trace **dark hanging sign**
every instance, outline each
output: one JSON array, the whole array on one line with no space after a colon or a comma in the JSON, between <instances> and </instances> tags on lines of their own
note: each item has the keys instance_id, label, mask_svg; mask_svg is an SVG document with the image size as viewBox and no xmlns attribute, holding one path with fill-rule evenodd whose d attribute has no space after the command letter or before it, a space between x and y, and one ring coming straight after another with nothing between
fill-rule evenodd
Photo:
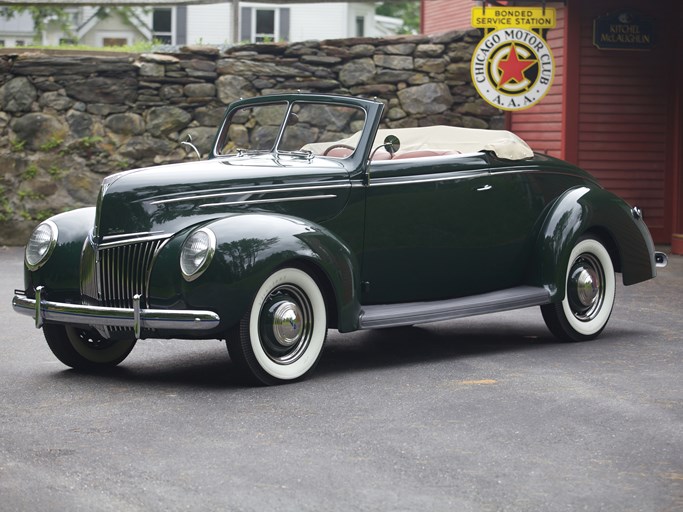
<instances>
[{"instance_id":1,"label":"dark hanging sign","mask_svg":"<svg viewBox=\"0 0 683 512\"><path fill-rule=\"evenodd\" d=\"M621 11L596 18L594 22L594 29L593 34L594 44L598 49L609 50L651 50L655 43L655 26L653 20L633 11Z\"/></svg>"}]
</instances>

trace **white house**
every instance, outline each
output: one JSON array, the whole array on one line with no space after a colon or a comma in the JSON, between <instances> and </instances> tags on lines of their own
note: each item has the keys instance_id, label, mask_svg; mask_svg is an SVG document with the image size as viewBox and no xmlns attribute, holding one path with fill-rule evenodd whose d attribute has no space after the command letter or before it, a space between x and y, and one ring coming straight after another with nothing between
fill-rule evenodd
<instances>
[{"instance_id":1,"label":"white house","mask_svg":"<svg viewBox=\"0 0 683 512\"><path fill-rule=\"evenodd\" d=\"M230 1L210 4L156 6L146 9L128 9L126 17L116 11L104 18L97 15L99 7L69 7L73 27L71 36L63 31L56 22L48 22L41 44L57 46L61 42L75 42L97 47L127 45L154 39L166 44L178 45L207 44L218 45L232 43L233 39L232 5ZM342 38L360 36L379 37L395 33L403 25L400 20L375 15L375 1L354 2L282 3L239 2L238 42L268 42ZM0 41L6 46L23 46L32 43L35 31L30 16L24 14L8 19L0 18Z\"/></svg>"},{"instance_id":2,"label":"white house","mask_svg":"<svg viewBox=\"0 0 683 512\"><path fill-rule=\"evenodd\" d=\"M34 36L34 25L31 16L27 13L21 13L10 19L5 18L0 16L0 46L19 47L32 44Z\"/></svg>"}]
</instances>

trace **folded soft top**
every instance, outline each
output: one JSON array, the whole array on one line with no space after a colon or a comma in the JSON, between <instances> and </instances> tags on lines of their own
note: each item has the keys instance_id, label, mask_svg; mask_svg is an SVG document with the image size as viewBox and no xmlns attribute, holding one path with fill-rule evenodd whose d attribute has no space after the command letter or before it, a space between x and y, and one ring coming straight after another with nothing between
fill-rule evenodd
<instances>
[{"instance_id":1,"label":"folded soft top","mask_svg":"<svg viewBox=\"0 0 683 512\"><path fill-rule=\"evenodd\" d=\"M387 135L393 135L399 138L401 146L400 152L422 150L451 151L455 153L470 153L482 151L492 151L498 158L513 160L520 160L532 157L533 152L526 142L511 132L503 130L491 130L454 127L440 125L440 126L403 128L387 128L379 129L372 147L374 148L382 144ZM347 138L331 142L307 144L302 149L312 151L317 154L323 154L326 149L334 145L347 144L356 147L361 132Z\"/></svg>"}]
</instances>

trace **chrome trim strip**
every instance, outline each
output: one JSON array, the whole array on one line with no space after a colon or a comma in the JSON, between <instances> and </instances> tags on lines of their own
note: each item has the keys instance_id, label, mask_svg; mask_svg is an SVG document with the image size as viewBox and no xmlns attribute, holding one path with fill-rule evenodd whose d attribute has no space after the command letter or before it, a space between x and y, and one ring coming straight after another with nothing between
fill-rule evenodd
<instances>
[{"instance_id":1,"label":"chrome trim strip","mask_svg":"<svg viewBox=\"0 0 683 512\"><path fill-rule=\"evenodd\" d=\"M126 327L134 330L136 321L139 314L139 329L166 329L196 331L210 330L218 326L220 321L219 315L211 311L201 310L175 310L141 309L137 311L133 308L120 308L91 306L30 299L18 293L13 296L12 306L15 312L23 315L40 317L42 321L54 322L62 324L88 326L100 325Z\"/></svg>"},{"instance_id":2,"label":"chrome trim strip","mask_svg":"<svg viewBox=\"0 0 683 512\"><path fill-rule=\"evenodd\" d=\"M213 207L218 206L232 206L239 205L262 204L285 202L291 202L306 201L320 199L325 199L336 198L338 195L328 194L326 195L293 197L274 198L270 199L249 200L229 202L200 204L199 208Z\"/></svg>"},{"instance_id":3,"label":"chrome trim strip","mask_svg":"<svg viewBox=\"0 0 683 512\"><path fill-rule=\"evenodd\" d=\"M173 235L166 233L162 233L164 234L146 236L142 237L132 238L128 238L110 242L104 242L97 245L97 249L104 249L109 248L138 243L147 242L166 239L171 237Z\"/></svg>"},{"instance_id":4,"label":"chrome trim strip","mask_svg":"<svg viewBox=\"0 0 683 512\"><path fill-rule=\"evenodd\" d=\"M456 181L476 177L485 176L491 173L487 170L480 170L476 171L462 171L455 175L446 175L436 176L431 174L429 178L421 179L400 179L403 177L397 176L387 177L385 178L373 176L370 187L376 187L402 185L428 183L448 181Z\"/></svg>"},{"instance_id":5,"label":"chrome trim strip","mask_svg":"<svg viewBox=\"0 0 683 512\"><path fill-rule=\"evenodd\" d=\"M126 233L114 235L109 235L102 237L102 241L106 243L107 241L112 240L118 240L130 237L134 238L150 236L159 235L165 233L162 231L154 231L150 232Z\"/></svg>"},{"instance_id":6,"label":"chrome trim strip","mask_svg":"<svg viewBox=\"0 0 683 512\"><path fill-rule=\"evenodd\" d=\"M296 187L261 189L247 189L243 190L239 189L219 193L190 196L186 196L175 198L158 200L150 203L152 205L166 204L170 203L186 201L195 201L235 195L257 194L274 193L286 193L294 191L299 191L320 190L338 188L350 188L351 184L346 181L337 184Z\"/></svg>"}]
</instances>

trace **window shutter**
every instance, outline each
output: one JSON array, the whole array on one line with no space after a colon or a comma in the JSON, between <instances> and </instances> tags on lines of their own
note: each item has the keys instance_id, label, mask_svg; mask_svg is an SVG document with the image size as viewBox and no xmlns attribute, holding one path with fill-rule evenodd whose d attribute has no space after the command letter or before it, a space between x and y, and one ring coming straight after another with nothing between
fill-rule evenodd
<instances>
[{"instance_id":1,"label":"window shutter","mask_svg":"<svg viewBox=\"0 0 683 512\"><path fill-rule=\"evenodd\" d=\"M289 41L290 33L289 34L290 26L290 8L280 8L279 38L284 41Z\"/></svg>"},{"instance_id":2,"label":"window shutter","mask_svg":"<svg viewBox=\"0 0 683 512\"><path fill-rule=\"evenodd\" d=\"M252 39L251 28L252 8L246 7L242 7L240 15L240 41L251 41Z\"/></svg>"},{"instance_id":3,"label":"window shutter","mask_svg":"<svg viewBox=\"0 0 683 512\"><path fill-rule=\"evenodd\" d=\"M187 5L180 5L176 7L176 44L181 45L187 44Z\"/></svg>"}]
</instances>

